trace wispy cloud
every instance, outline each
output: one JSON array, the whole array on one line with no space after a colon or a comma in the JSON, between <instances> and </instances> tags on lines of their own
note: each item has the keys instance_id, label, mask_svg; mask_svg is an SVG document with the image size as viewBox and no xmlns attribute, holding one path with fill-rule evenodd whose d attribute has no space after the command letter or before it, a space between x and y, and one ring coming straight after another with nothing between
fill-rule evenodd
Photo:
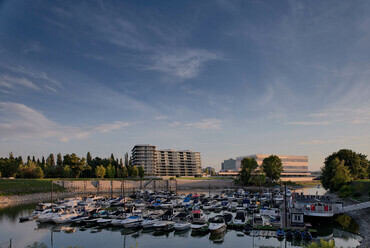
<instances>
[{"instance_id":1,"label":"wispy cloud","mask_svg":"<svg viewBox=\"0 0 370 248\"><path fill-rule=\"evenodd\" d=\"M50 120L41 113L23 104L11 102L0 102L0 115L1 119L0 124L0 136L2 140L32 138L38 139L41 138L56 138L63 142L67 142L72 139L82 139L98 133L109 133L130 126L131 122L114 121L116 122L92 126L75 127L62 125Z\"/></svg>"},{"instance_id":2,"label":"wispy cloud","mask_svg":"<svg viewBox=\"0 0 370 248\"><path fill-rule=\"evenodd\" d=\"M0 63L0 67L1 67L8 72L0 77L0 87L16 90L20 87L28 88L34 90L41 91L44 89L56 93L58 89L62 88L61 83L57 80L51 77L47 74L45 72L36 70L19 65L16 66L2 63Z\"/></svg>"},{"instance_id":3,"label":"wispy cloud","mask_svg":"<svg viewBox=\"0 0 370 248\"><path fill-rule=\"evenodd\" d=\"M205 63L214 60L219 60L223 58L219 53L211 52L206 50L196 49L179 49L175 51L165 51L156 52L156 54L151 57L152 61L152 65L148 65L147 69L156 71L163 72L171 76L181 79L188 79L196 77L199 73Z\"/></svg>"},{"instance_id":4,"label":"wispy cloud","mask_svg":"<svg viewBox=\"0 0 370 248\"><path fill-rule=\"evenodd\" d=\"M174 127L193 128L205 130L217 130L221 128L222 122L220 119L202 119L202 120L194 122L173 122L169 124L170 127Z\"/></svg>"},{"instance_id":5,"label":"wispy cloud","mask_svg":"<svg viewBox=\"0 0 370 248\"><path fill-rule=\"evenodd\" d=\"M291 125L307 126L318 125L327 125L332 124L328 121L297 121L295 122L287 122L284 124Z\"/></svg>"},{"instance_id":6,"label":"wispy cloud","mask_svg":"<svg viewBox=\"0 0 370 248\"><path fill-rule=\"evenodd\" d=\"M14 77L6 75L4 75L0 77L0 87L4 87L10 89L15 89L20 86L21 87L22 87L35 90L40 90L40 88L34 83L28 79L27 79L23 77Z\"/></svg>"}]
</instances>

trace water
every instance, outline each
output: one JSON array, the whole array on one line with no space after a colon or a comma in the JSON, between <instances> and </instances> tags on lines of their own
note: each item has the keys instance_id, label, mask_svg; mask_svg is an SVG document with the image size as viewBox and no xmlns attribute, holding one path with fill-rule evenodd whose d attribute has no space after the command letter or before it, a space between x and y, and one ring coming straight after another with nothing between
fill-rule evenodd
<instances>
[{"instance_id":1,"label":"water","mask_svg":"<svg viewBox=\"0 0 370 248\"><path fill-rule=\"evenodd\" d=\"M121 234L122 228L115 228L97 229L91 228L85 229L78 227L70 227L67 225L39 225L34 221L19 223L19 217L29 215L34 209L37 204L30 204L21 206L0 209L0 247L8 247L10 238L12 241L12 247L25 247L36 241L40 243L42 242L48 247L66 247L70 246L87 247L122 247L126 248L147 247L170 247L183 248L230 247L302 247L305 243L302 241L287 242L286 240L280 241L275 238L253 237L245 235L240 231L233 230L229 230L225 233L215 236L209 234L202 236L191 236L191 230L184 233L173 232L169 233L156 233L152 231L143 233L131 233ZM359 243L359 236L334 228L332 223L322 223L320 232L324 237L320 237L328 240L334 238L337 247L356 247ZM312 192L318 189L311 188ZM346 224L349 220L345 218Z\"/></svg>"}]
</instances>

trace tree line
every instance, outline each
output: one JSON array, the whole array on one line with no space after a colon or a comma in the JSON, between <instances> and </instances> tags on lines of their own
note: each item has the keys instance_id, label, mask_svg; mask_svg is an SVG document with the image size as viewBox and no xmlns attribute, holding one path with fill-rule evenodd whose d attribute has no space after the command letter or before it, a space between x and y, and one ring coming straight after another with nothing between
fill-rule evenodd
<instances>
[{"instance_id":1,"label":"tree line","mask_svg":"<svg viewBox=\"0 0 370 248\"><path fill-rule=\"evenodd\" d=\"M283 170L282 162L280 158L275 155L271 155L263 160L260 168L258 168L257 161L253 158L249 158L247 157L241 160L241 169L238 175L237 182L243 185L250 185L252 184L257 185L261 185L265 184L267 179L271 183L279 179Z\"/></svg>"},{"instance_id":2,"label":"tree line","mask_svg":"<svg viewBox=\"0 0 370 248\"><path fill-rule=\"evenodd\" d=\"M52 152L45 160L44 155L41 160L28 156L25 163L23 160L22 156L14 157L13 153L10 153L8 158L0 158L0 177L35 178L80 178L91 178L95 177L100 178L143 178L145 175L144 167L133 165L128 153L125 154L124 161L121 157L120 159L114 157L113 152L109 158L102 158L98 157L92 158L90 152L87 152L86 158L82 157L78 157L75 153L62 155L58 152L56 160Z\"/></svg>"}]
</instances>

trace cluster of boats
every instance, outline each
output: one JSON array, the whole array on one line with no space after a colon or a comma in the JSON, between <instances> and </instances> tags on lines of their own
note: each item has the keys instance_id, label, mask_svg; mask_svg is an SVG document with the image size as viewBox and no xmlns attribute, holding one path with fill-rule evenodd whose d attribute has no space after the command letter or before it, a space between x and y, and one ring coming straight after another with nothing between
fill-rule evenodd
<instances>
[{"instance_id":1,"label":"cluster of boats","mask_svg":"<svg viewBox=\"0 0 370 248\"><path fill-rule=\"evenodd\" d=\"M270 192L258 193L250 193L240 189L236 192L229 193L225 192L211 197L201 194L178 195L168 192L160 192L138 191L128 197L115 197L107 198L100 196L92 196L81 198L70 198L49 203L40 203L30 216L21 217L19 221L34 220L40 223L48 223L78 225L86 227L93 227L97 226L104 227L121 227L125 229L141 229L161 231L183 231L191 229L193 233L221 233L226 231L227 227L238 227L248 234L254 227L267 225L280 225L281 214L279 206L284 199L279 193L274 196ZM290 234L289 229L285 232L280 228L275 236L282 237L282 232L287 239ZM306 238L306 234L301 233L301 238Z\"/></svg>"}]
</instances>

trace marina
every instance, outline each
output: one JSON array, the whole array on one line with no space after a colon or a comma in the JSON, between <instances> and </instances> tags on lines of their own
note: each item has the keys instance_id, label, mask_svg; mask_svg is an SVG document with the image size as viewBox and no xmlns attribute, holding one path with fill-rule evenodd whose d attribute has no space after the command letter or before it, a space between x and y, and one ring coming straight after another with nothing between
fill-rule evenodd
<instances>
[{"instance_id":1,"label":"marina","mask_svg":"<svg viewBox=\"0 0 370 248\"><path fill-rule=\"evenodd\" d=\"M126 197L114 196L99 196L79 197L56 200L52 203L29 205L17 213L11 221L3 214L1 220L2 225L13 226L29 232L44 233L42 237L34 235L36 241L43 241L47 246L54 247L73 245L88 247L89 240L96 240L92 236L97 235L104 240L110 237L115 237L106 242L122 242L121 246L125 243L126 247L134 246L143 247L145 243L152 239L156 242L164 242L161 246L172 247L163 240L173 239L177 240L184 239L190 243L192 239L203 240L209 246L220 243L251 242L252 246L259 247L268 244L272 247L301 247L311 240L328 239L334 239L339 244L355 247L361 237L355 235L350 238L337 238L331 235L322 234L316 230L315 226L284 227L284 204L274 201L274 197L254 192L229 191L217 192L212 194L183 192L177 194L164 191L160 192L138 191ZM15 231L9 234L15 247L25 247L21 243L19 234ZM68 235L68 241L55 238L64 235ZM0 235L1 241L5 242L6 232ZM236 207L229 208L234 199L237 203ZM197 242L195 247L202 247L203 242ZM211 205L213 208L204 209L204 205ZM220 204L216 204L221 202L222 210L218 211ZM76 237L85 237L90 236L87 240ZM260 202L260 198L266 198L266 201ZM248 198L249 204L244 203ZM65 242L76 242L71 244ZM333 230L333 226L328 228ZM293 235L289 236L292 231ZM100 236L104 233L104 237Z\"/></svg>"}]
</instances>

